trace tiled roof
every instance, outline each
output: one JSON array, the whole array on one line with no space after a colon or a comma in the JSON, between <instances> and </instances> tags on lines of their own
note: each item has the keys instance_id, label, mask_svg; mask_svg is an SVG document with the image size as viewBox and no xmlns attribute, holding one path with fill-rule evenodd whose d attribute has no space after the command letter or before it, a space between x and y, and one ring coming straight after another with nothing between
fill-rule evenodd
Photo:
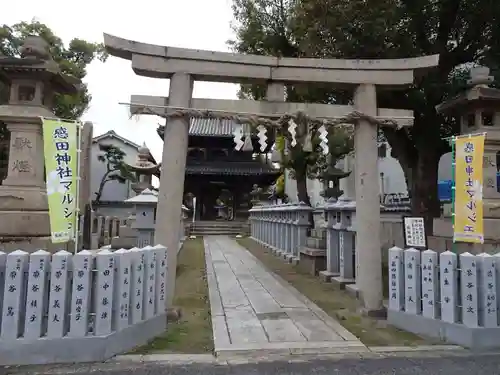
<instances>
[{"instance_id":1,"label":"tiled roof","mask_svg":"<svg viewBox=\"0 0 500 375\"><path fill-rule=\"evenodd\" d=\"M236 126L236 123L230 120L223 119L209 118L191 118L190 126L189 131L189 135L194 136L222 137L233 137L233 132ZM160 125L157 130L157 131L161 138L163 138L164 126Z\"/></svg>"},{"instance_id":2,"label":"tiled roof","mask_svg":"<svg viewBox=\"0 0 500 375\"><path fill-rule=\"evenodd\" d=\"M248 162L196 162L188 161L186 167L186 175L197 175L201 174L206 175L258 175L265 174L270 175L279 174L279 170L271 166L258 161Z\"/></svg>"},{"instance_id":3,"label":"tiled roof","mask_svg":"<svg viewBox=\"0 0 500 375\"><path fill-rule=\"evenodd\" d=\"M232 137L236 125L233 121L225 119L207 118L192 118L190 124L189 133L190 135L207 136L215 136Z\"/></svg>"}]
</instances>

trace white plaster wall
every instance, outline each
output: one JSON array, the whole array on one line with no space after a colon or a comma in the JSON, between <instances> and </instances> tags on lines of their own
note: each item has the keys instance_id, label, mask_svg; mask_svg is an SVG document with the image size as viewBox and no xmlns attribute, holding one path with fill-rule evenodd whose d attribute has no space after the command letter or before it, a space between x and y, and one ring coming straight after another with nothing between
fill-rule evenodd
<instances>
[{"instance_id":1,"label":"white plaster wall","mask_svg":"<svg viewBox=\"0 0 500 375\"><path fill-rule=\"evenodd\" d=\"M117 181L108 181L105 186L101 197L101 201L117 201L121 202L136 195L134 191L131 188L131 183L128 181L122 184ZM91 170L91 199L95 200L95 193L98 191L99 185L106 170L106 164L97 160L97 156L103 153L99 149L98 143L93 143L91 150L92 165ZM129 164L135 164L138 152L135 148L122 142L116 138L110 138L99 141L103 144L111 144L116 146L126 153L125 162Z\"/></svg>"},{"instance_id":2,"label":"white plaster wall","mask_svg":"<svg viewBox=\"0 0 500 375\"><path fill-rule=\"evenodd\" d=\"M397 159L390 156L390 148L387 144L387 156L383 158L379 158L378 164L379 174L383 172L384 184L384 192L382 192L382 180L380 177L378 182L380 191L380 193L390 194L391 193L407 193L407 187L403 171ZM312 207L323 204L325 200L319 195L323 187L322 183L317 180L308 180L307 185ZM285 175L285 192L289 197L291 202L298 203L296 184L296 181L290 178L288 171ZM338 168L343 169L343 159L337 165Z\"/></svg>"},{"instance_id":3,"label":"white plaster wall","mask_svg":"<svg viewBox=\"0 0 500 375\"><path fill-rule=\"evenodd\" d=\"M379 185L380 193L382 194L407 193L408 190L407 187L403 170L400 165L397 159L390 156L390 148L391 147L387 146L387 156L383 158L379 158L378 162L379 176ZM383 178L383 184L381 183Z\"/></svg>"},{"instance_id":4,"label":"white plaster wall","mask_svg":"<svg viewBox=\"0 0 500 375\"><path fill-rule=\"evenodd\" d=\"M438 180L451 180L452 178L452 156L451 152L450 152L441 156L438 169Z\"/></svg>"}]
</instances>

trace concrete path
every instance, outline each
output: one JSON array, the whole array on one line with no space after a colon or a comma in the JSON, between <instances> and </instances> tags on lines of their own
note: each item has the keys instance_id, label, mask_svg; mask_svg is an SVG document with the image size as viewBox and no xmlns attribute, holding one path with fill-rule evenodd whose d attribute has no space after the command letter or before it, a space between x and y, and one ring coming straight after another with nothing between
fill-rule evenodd
<instances>
[{"instance_id":1,"label":"concrete path","mask_svg":"<svg viewBox=\"0 0 500 375\"><path fill-rule=\"evenodd\" d=\"M217 356L260 353L263 355L288 353L293 354L309 354L369 351L358 339L292 287L272 273L266 270L260 261L235 241L226 236L206 236L204 242L215 349Z\"/></svg>"}]
</instances>

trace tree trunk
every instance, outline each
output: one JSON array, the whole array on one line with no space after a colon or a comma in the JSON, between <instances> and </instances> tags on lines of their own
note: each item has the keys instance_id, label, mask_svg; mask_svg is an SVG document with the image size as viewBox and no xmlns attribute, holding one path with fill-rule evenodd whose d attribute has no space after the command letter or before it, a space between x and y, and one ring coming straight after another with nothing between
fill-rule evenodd
<instances>
[{"instance_id":1,"label":"tree trunk","mask_svg":"<svg viewBox=\"0 0 500 375\"><path fill-rule=\"evenodd\" d=\"M307 205L311 205L311 204L307 189L307 176L305 172L295 170L295 174L297 190L297 195L299 202L303 202L307 204Z\"/></svg>"},{"instance_id":2,"label":"tree trunk","mask_svg":"<svg viewBox=\"0 0 500 375\"><path fill-rule=\"evenodd\" d=\"M440 216L440 204L437 192L438 172L439 161L441 155L429 148L425 150L419 150L415 166L412 172L411 185L408 189L411 191L412 213L417 216L423 216L425 220L426 233L431 236L433 229L433 218Z\"/></svg>"},{"instance_id":3,"label":"tree trunk","mask_svg":"<svg viewBox=\"0 0 500 375\"><path fill-rule=\"evenodd\" d=\"M83 249L91 249L91 236L92 228L91 213L92 209L91 208L91 204L87 203L84 208L84 213L82 217L83 219L83 237L82 235L83 241Z\"/></svg>"},{"instance_id":4,"label":"tree trunk","mask_svg":"<svg viewBox=\"0 0 500 375\"><path fill-rule=\"evenodd\" d=\"M95 192L96 197L95 200L96 203L99 203L100 201L105 184L109 181L107 178L110 172L109 171L105 173L102 179L97 192Z\"/></svg>"},{"instance_id":5,"label":"tree trunk","mask_svg":"<svg viewBox=\"0 0 500 375\"><path fill-rule=\"evenodd\" d=\"M295 170L295 174L297 190L297 196L299 201L311 206L311 204L307 189L307 175L305 171L298 170L300 171ZM312 211L308 214L309 227L307 233L308 237L310 235L310 231L314 226L314 220Z\"/></svg>"}]
</instances>

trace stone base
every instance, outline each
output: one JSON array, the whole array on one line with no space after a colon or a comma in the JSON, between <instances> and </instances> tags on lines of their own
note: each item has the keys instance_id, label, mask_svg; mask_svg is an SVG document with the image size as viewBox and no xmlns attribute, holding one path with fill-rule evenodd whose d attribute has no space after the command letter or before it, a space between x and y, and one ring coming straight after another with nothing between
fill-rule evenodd
<instances>
[{"instance_id":1,"label":"stone base","mask_svg":"<svg viewBox=\"0 0 500 375\"><path fill-rule=\"evenodd\" d=\"M365 308L363 308L361 309L361 313L366 316L378 319L386 319L387 317L387 309L384 307L381 308L377 310L369 310ZM361 298L361 297L362 296L358 297Z\"/></svg>"},{"instance_id":2,"label":"stone base","mask_svg":"<svg viewBox=\"0 0 500 375\"><path fill-rule=\"evenodd\" d=\"M340 276L339 275L339 273L334 273L324 270L326 271L320 271L319 274L320 279L324 282L330 282L330 280L334 277Z\"/></svg>"},{"instance_id":3,"label":"stone base","mask_svg":"<svg viewBox=\"0 0 500 375\"><path fill-rule=\"evenodd\" d=\"M132 228L128 227L120 227L120 237L129 238L136 238L138 234L138 233L137 229Z\"/></svg>"},{"instance_id":4,"label":"stone base","mask_svg":"<svg viewBox=\"0 0 500 375\"><path fill-rule=\"evenodd\" d=\"M5 180L4 183L0 188L0 211L48 211L48 204L45 186L41 187L11 186L7 186Z\"/></svg>"},{"instance_id":5,"label":"stone base","mask_svg":"<svg viewBox=\"0 0 500 375\"><path fill-rule=\"evenodd\" d=\"M282 253L282 250L281 249L272 247L271 250L272 254L278 257L281 257Z\"/></svg>"},{"instance_id":6,"label":"stone base","mask_svg":"<svg viewBox=\"0 0 500 375\"><path fill-rule=\"evenodd\" d=\"M500 241L500 233L498 230L500 223L500 218L496 218L488 217L485 211L483 222L484 234L485 242L494 241ZM433 221L433 235L438 237L453 238L452 219L447 217L440 218L435 218ZM498 214L500 214L500 209L494 211Z\"/></svg>"},{"instance_id":7,"label":"stone base","mask_svg":"<svg viewBox=\"0 0 500 375\"><path fill-rule=\"evenodd\" d=\"M298 264L299 260L299 258L293 254L286 254L286 256L284 258L286 262L290 263L295 265Z\"/></svg>"},{"instance_id":8,"label":"stone base","mask_svg":"<svg viewBox=\"0 0 500 375\"><path fill-rule=\"evenodd\" d=\"M31 253L41 249L45 250L51 253L55 253L61 250L67 251L73 254L75 250L74 245L74 241L62 244L53 244L50 237L35 237L33 238L28 238L22 239L20 238L3 242L0 241L0 251L8 253L12 252L16 250L22 250Z\"/></svg>"},{"instance_id":9,"label":"stone base","mask_svg":"<svg viewBox=\"0 0 500 375\"><path fill-rule=\"evenodd\" d=\"M420 315L408 314L401 311L387 310L387 319L388 323L403 330L411 332L415 334L438 339L448 343L463 346L467 348L476 350L495 349L500 348L500 327L490 328L481 327L473 328L467 327L462 324L445 322L441 320L424 317Z\"/></svg>"},{"instance_id":10,"label":"stone base","mask_svg":"<svg viewBox=\"0 0 500 375\"><path fill-rule=\"evenodd\" d=\"M114 332L106 336L97 336L75 337L68 336L61 338L41 338L33 340L16 339L0 341L0 365L29 365L63 363L94 362L102 362L120 353L126 352L146 343L156 336L163 333L166 328L167 317L163 314L128 327L120 331Z\"/></svg>"},{"instance_id":11,"label":"stone base","mask_svg":"<svg viewBox=\"0 0 500 375\"><path fill-rule=\"evenodd\" d=\"M299 263L299 267L304 271L312 275L313 276L317 276L320 271L326 269L326 251L317 249L303 248L300 252Z\"/></svg>"},{"instance_id":12,"label":"stone base","mask_svg":"<svg viewBox=\"0 0 500 375\"><path fill-rule=\"evenodd\" d=\"M121 237L113 237L111 241L111 248L114 249L130 249L136 246L137 240L137 238Z\"/></svg>"},{"instance_id":13,"label":"stone base","mask_svg":"<svg viewBox=\"0 0 500 375\"><path fill-rule=\"evenodd\" d=\"M359 287L355 283L353 284L349 284L345 285L345 289L347 293L357 299L360 299L361 297L361 292Z\"/></svg>"},{"instance_id":14,"label":"stone base","mask_svg":"<svg viewBox=\"0 0 500 375\"><path fill-rule=\"evenodd\" d=\"M0 211L0 237L12 237L16 238L31 237L50 237L50 224L48 211Z\"/></svg>"},{"instance_id":15,"label":"stone base","mask_svg":"<svg viewBox=\"0 0 500 375\"><path fill-rule=\"evenodd\" d=\"M353 284L355 283L355 279L350 279L339 276L340 277L334 277L331 279L331 283L343 290L345 289L347 285Z\"/></svg>"}]
</instances>

